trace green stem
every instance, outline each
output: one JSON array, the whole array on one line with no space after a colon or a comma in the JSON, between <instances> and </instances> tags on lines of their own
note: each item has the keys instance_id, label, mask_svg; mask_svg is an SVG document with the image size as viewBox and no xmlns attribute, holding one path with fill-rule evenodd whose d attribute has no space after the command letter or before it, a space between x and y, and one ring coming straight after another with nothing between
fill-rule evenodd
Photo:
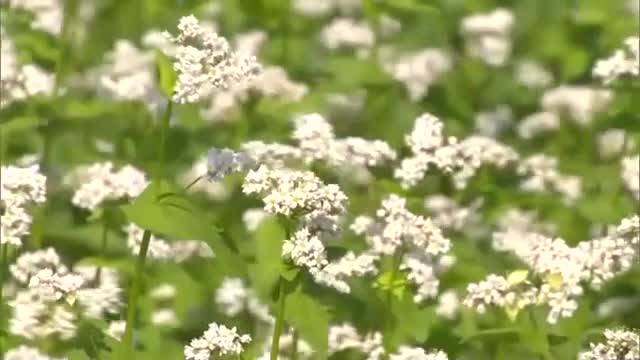
<instances>
[{"instance_id":1,"label":"green stem","mask_svg":"<svg viewBox=\"0 0 640 360\"><path fill-rule=\"evenodd\" d=\"M166 176L166 169L165 162L166 164L167 144L168 132L169 130L171 117L172 113L173 105L172 101L169 99L162 119L160 137L159 149L160 177L163 178Z\"/></svg>"},{"instance_id":2,"label":"green stem","mask_svg":"<svg viewBox=\"0 0 640 360\"><path fill-rule=\"evenodd\" d=\"M124 359L133 359L133 348L132 344L133 336L133 329L135 320L136 306L138 299L142 280L142 276L147 253L151 238L151 232L145 229L137 260L135 273L127 305L127 321L122 343L123 349Z\"/></svg>"},{"instance_id":3,"label":"green stem","mask_svg":"<svg viewBox=\"0 0 640 360\"><path fill-rule=\"evenodd\" d=\"M194 180L188 185L184 188L185 193L187 191L198 182L204 178L205 176L206 175L201 175Z\"/></svg>"},{"instance_id":4,"label":"green stem","mask_svg":"<svg viewBox=\"0 0 640 360\"><path fill-rule=\"evenodd\" d=\"M272 339L272 343L270 356L270 360L277 360L279 353L279 342L282 330L284 324L285 302L286 295L285 288L285 279L281 278L280 277L278 287L279 287L277 311L278 311Z\"/></svg>"}]
</instances>

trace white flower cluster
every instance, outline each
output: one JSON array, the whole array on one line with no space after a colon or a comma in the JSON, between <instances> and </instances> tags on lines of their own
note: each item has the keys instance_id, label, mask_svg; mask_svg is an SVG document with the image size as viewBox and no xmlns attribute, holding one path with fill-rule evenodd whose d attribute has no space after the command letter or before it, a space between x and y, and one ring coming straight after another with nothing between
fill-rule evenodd
<instances>
[{"instance_id":1,"label":"white flower cluster","mask_svg":"<svg viewBox=\"0 0 640 360\"><path fill-rule=\"evenodd\" d=\"M367 259L371 264L355 274L361 276L368 273L376 273L373 264L381 255L393 255L399 252L402 257L399 269L407 272L407 279L416 286L416 292L413 300L418 303L436 296L439 284L437 273L443 270L440 261L451 250L451 243L442 233L441 229L435 225L432 220L412 213L406 207L406 200L396 195L391 195L382 201L381 207L376 213L376 219L361 216L357 218L351 228L356 234L365 235L366 240L370 247L363 255L369 255Z\"/></svg>"},{"instance_id":2,"label":"white flower cluster","mask_svg":"<svg viewBox=\"0 0 640 360\"><path fill-rule=\"evenodd\" d=\"M81 167L73 171L66 179L66 183L77 188L72 197L72 203L76 206L91 211L95 210L109 201L128 200L133 199L140 195L146 187L148 182L144 173L131 165L126 165L117 170L114 169L114 165L110 162L103 162Z\"/></svg>"},{"instance_id":3,"label":"white flower cluster","mask_svg":"<svg viewBox=\"0 0 640 360\"><path fill-rule=\"evenodd\" d=\"M31 23L32 28L46 32L58 36L62 30L63 10L63 1L59 0L23 0L11 3L17 8L23 9L33 14L34 18Z\"/></svg>"},{"instance_id":4,"label":"white flower cluster","mask_svg":"<svg viewBox=\"0 0 640 360\"><path fill-rule=\"evenodd\" d=\"M343 48L347 48L361 50L367 50L374 46L376 39L374 31L368 23L364 21L357 21L351 18L346 18L340 17L333 20L323 28L320 35L322 44L329 50L334 50Z\"/></svg>"},{"instance_id":5,"label":"white flower cluster","mask_svg":"<svg viewBox=\"0 0 640 360\"><path fill-rule=\"evenodd\" d=\"M54 358L42 353L36 348L30 347L25 345L21 345L17 347L9 350L4 354L4 360L66 360L66 358Z\"/></svg>"},{"instance_id":6,"label":"white flower cluster","mask_svg":"<svg viewBox=\"0 0 640 360\"><path fill-rule=\"evenodd\" d=\"M515 77L516 81L529 89L542 89L552 84L554 80L553 75L541 65L533 61L523 61L516 64Z\"/></svg>"},{"instance_id":7,"label":"white flower cluster","mask_svg":"<svg viewBox=\"0 0 640 360\"><path fill-rule=\"evenodd\" d=\"M420 51L402 56L395 60L384 64L385 70L396 80L402 83L406 87L409 97L413 101L418 101L427 95L430 87L438 83L443 77L447 73L452 69L452 61L450 55L441 49L435 48L427 48Z\"/></svg>"},{"instance_id":8,"label":"white flower cluster","mask_svg":"<svg viewBox=\"0 0 640 360\"><path fill-rule=\"evenodd\" d=\"M226 316L233 317L241 313L246 311L258 320L267 323L273 323L273 318L269 313L268 306L260 302L252 288L248 287L241 278L225 278L220 286L215 293L215 302L217 305Z\"/></svg>"},{"instance_id":9,"label":"white flower cluster","mask_svg":"<svg viewBox=\"0 0 640 360\"><path fill-rule=\"evenodd\" d=\"M152 235L151 236L147 255L151 259L181 263L197 257L208 258L215 256L213 252L205 242L197 240L183 240L170 242ZM124 229L127 234L127 246L133 255L137 255L140 251L144 230L135 224L131 223Z\"/></svg>"},{"instance_id":10,"label":"white flower cluster","mask_svg":"<svg viewBox=\"0 0 640 360\"><path fill-rule=\"evenodd\" d=\"M84 278L80 275L72 273L61 274L55 273L51 268L46 268L41 270L31 277L29 283L29 288L34 289L42 298L53 298L57 300L64 298L71 304L75 303L77 291L84 285Z\"/></svg>"},{"instance_id":11,"label":"white flower cluster","mask_svg":"<svg viewBox=\"0 0 640 360\"><path fill-rule=\"evenodd\" d=\"M590 350L581 354L579 360L633 360L640 359L640 334L637 330L615 329L605 329L604 333L605 343L590 343Z\"/></svg>"},{"instance_id":12,"label":"white flower cluster","mask_svg":"<svg viewBox=\"0 0 640 360\"><path fill-rule=\"evenodd\" d=\"M638 200L640 200L640 155L626 157L621 160L621 177L624 184L630 193Z\"/></svg>"},{"instance_id":13,"label":"white flower cluster","mask_svg":"<svg viewBox=\"0 0 640 360\"><path fill-rule=\"evenodd\" d=\"M400 346L397 352L389 356L389 360L448 360L448 356L443 352L438 350L438 351L427 352L421 348L405 346Z\"/></svg>"},{"instance_id":14,"label":"white flower cluster","mask_svg":"<svg viewBox=\"0 0 640 360\"><path fill-rule=\"evenodd\" d=\"M211 99L201 111L202 117L207 121L228 121L238 118L229 115L241 108L242 103L248 101L256 95L264 97L274 98L288 102L298 102L308 93L308 86L290 79L285 69L279 66L271 65L265 65L262 69L260 76L249 79L231 88L214 90ZM236 35L235 42L236 52L248 55L258 56L262 45L267 40L267 33L262 31L250 31Z\"/></svg>"},{"instance_id":15,"label":"white flower cluster","mask_svg":"<svg viewBox=\"0 0 640 360\"><path fill-rule=\"evenodd\" d=\"M470 207L463 207L452 199L442 195L433 195L425 198L424 206L432 216L432 220L439 228L461 231L470 226L479 222L479 218L477 212L482 203L481 199L470 204Z\"/></svg>"},{"instance_id":16,"label":"white flower cluster","mask_svg":"<svg viewBox=\"0 0 640 360\"><path fill-rule=\"evenodd\" d=\"M455 318L459 312L460 304L460 300L459 296L455 290L450 289L441 293L438 299L438 303L435 311L437 315L443 318L451 320Z\"/></svg>"},{"instance_id":17,"label":"white flower cluster","mask_svg":"<svg viewBox=\"0 0 640 360\"><path fill-rule=\"evenodd\" d=\"M347 198L337 185L333 184L325 185L314 173L307 171L299 171L288 169L270 169L262 164L258 169L249 171L242 187L244 194L257 194L262 196L266 211L270 213L281 214L288 217L297 214L309 215L310 220L318 220L335 217L345 211L345 206Z\"/></svg>"},{"instance_id":18,"label":"white flower cluster","mask_svg":"<svg viewBox=\"0 0 640 360\"><path fill-rule=\"evenodd\" d=\"M603 89L597 89L585 86L577 86L563 85L546 91L542 96L541 103L543 110L547 111L554 112L560 115L568 115L571 120L576 124L580 126L586 126L590 124L595 116L607 110L613 99L613 92Z\"/></svg>"},{"instance_id":19,"label":"white flower cluster","mask_svg":"<svg viewBox=\"0 0 640 360\"><path fill-rule=\"evenodd\" d=\"M331 354L348 350L357 351L366 355L366 360L379 360L386 358L393 360L448 360L447 356L444 352L435 350L428 352L421 348L403 345L399 347L395 353L387 354L383 346L383 338L381 332L374 332L370 333L365 336L361 336L355 327L348 323L344 323L339 325L334 325L329 328L329 351Z\"/></svg>"},{"instance_id":20,"label":"white flower cluster","mask_svg":"<svg viewBox=\"0 0 640 360\"><path fill-rule=\"evenodd\" d=\"M356 137L336 138L332 125L321 115L317 113L311 113L300 116L295 119L295 129L292 136L298 143L306 161L319 160L324 160L330 165L338 167L343 166L378 166L396 159L396 153L386 142L379 140L369 140Z\"/></svg>"},{"instance_id":21,"label":"white flower cluster","mask_svg":"<svg viewBox=\"0 0 640 360\"><path fill-rule=\"evenodd\" d=\"M381 166L396 159L396 153L386 142L378 140L372 140L356 137L337 138L332 125L321 115L316 113L311 113L295 117L295 128L291 137L297 142L297 146L277 143L266 143L259 141L250 141L242 145L243 150L258 163L267 164L276 167L281 167L289 163L301 163L309 164L315 161L322 161L335 168L351 180L357 180L358 174L369 174L366 167Z\"/></svg>"},{"instance_id":22,"label":"white flower cluster","mask_svg":"<svg viewBox=\"0 0 640 360\"><path fill-rule=\"evenodd\" d=\"M154 63L154 55L151 51L140 49L129 40L120 39L115 42L114 47L106 56L106 62L90 73L86 81L91 84L97 84L97 92L100 96L118 101L139 101L146 104L153 110L162 104L162 97L158 90L158 85L156 79Z\"/></svg>"},{"instance_id":23,"label":"white flower cluster","mask_svg":"<svg viewBox=\"0 0 640 360\"><path fill-rule=\"evenodd\" d=\"M477 283L470 283L467 287L467 295L463 301L464 305L474 309L480 313L485 313L488 307L492 306L513 309L517 311L537 302L537 292L535 288L524 286L520 283L510 283L505 277L493 274L490 274L487 278Z\"/></svg>"},{"instance_id":24,"label":"white flower cluster","mask_svg":"<svg viewBox=\"0 0 640 360\"><path fill-rule=\"evenodd\" d=\"M29 229L32 222L32 217L29 213L30 208L36 204L43 204L46 200L45 194L46 188L46 177L41 174L37 165L24 168L12 166L0 167L0 245L9 244L20 247L22 243L21 239L29 233Z\"/></svg>"},{"instance_id":25,"label":"white flower cluster","mask_svg":"<svg viewBox=\"0 0 640 360\"><path fill-rule=\"evenodd\" d=\"M528 211L515 208L511 208L504 212L498 220L497 225L497 231L493 232L492 246L495 251L510 251L514 252L519 248L527 245L528 238L527 234L536 233L550 236L555 233L555 227L553 223L542 222L538 220L535 211Z\"/></svg>"},{"instance_id":26,"label":"white flower cluster","mask_svg":"<svg viewBox=\"0 0 640 360\"><path fill-rule=\"evenodd\" d=\"M480 59L489 65L494 66L501 66L505 64L510 56L512 46L511 35L512 30L515 24L514 16L511 11L503 8L498 8L491 12L471 15L464 18L461 24L461 32L464 38L467 51L469 55Z\"/></svg>"},{"instance_id":27,"label":"white flower cluster","mask_svg":"<svg viewBox=\"0 0 640 360\"><path fill-rule=\"evenodd\" d=\"M0 101L0 108L3 108L13 102L22 100L28 97L40 95L47 96L52 94L54 85L54 76L46 72L34 64L26 64L22 65L18 63L16 51L12 41L5 32L4 28L0 27L1 54L2 60L0 80L0 90L2 94Z\"/></svg>"},{"instance_id":28,"label":"white flower cluster","mask_svg":"<svg viewBox=\"0 0 640 360\"><path fill-rule=\"evenodd\" d=\"M207 159L207 175L210 180L219 181L232 172L243 172L253 168L255 164L251 158L242 152L235 152L227 148L223 149L212 149L208 152Z\"/></svg>"},{"instance_id":29,"label":"white flower cluster","mask_svg":"<svg viewBox=\"0 0 640 360\"><path fill-rule=\"evenodd\" d=\"M497 106L494 110L480 112L474 117L475 127L479 134L485 136L492 138L497 138L512 125L513 119L513 114L511 108L507 105L502 104Z\"/></svg>"},{"instance_id":30,"label":"white flower cluster","mask_svg":"<svg viewBox=\"0 0 640 360\"><path fill-rule=\"evenodd\" d=\"M560 118L557 113L549 111L540 111L527 116L520 121L517 127L517 132L520 137L524 139L531 139L545 132L560 129Z\"/></svg>"},{"instance_id":31,"label":"white flower cluster","mask_svg":"<svg viewBox=\"0 0 640 360\"><path fill-rule=\"evenodd\" d=\"M358 0L294 0L292 4L293 10L296 14L311 17L319 17L328 15L334 12L345 14L353 13L361 8L362 3Z\"/></svg>"},{"instance_id":32,"label":"white flower cluster","mask_svg":"<svg viewBox=\"0 0 640 360\"><path fill-rule=\"evenodd\" d=\"M629 149L634 146L632 138L622 129L612 128L604 131L600 134L597 139L598 151L601 158L606 159L610 159L620 155L626 148Z\"/></svg>"},{"instance_id":33,"label":"white flower cluster","mask_svg":"<svg viewBox=\"0 0 640 360\"><path fill-rule=\"evenodd\" d=\"M104 268L100 269L101 277L97 278L98 271L96 267L80 266L71 271L62 263L60 258L53 248L22 254L10 268L12 279L18 288L16 293L10 297L9 304L12 309L12 316L9 322L9 330L12 334L30 339L39 339L47 337L58 337L62 339L70 339L76 334L76 319L81 316L98 320L108 314L117 314L121 307L120 295L122 291L118 284L117 274L113 269ZM71 307L59 300L64 298L68 304L78 303L79 307Z\"/></svg>"},{"instance_id":34,"label":"white flower cluster","mask_svg":"<svg viewBox=\"0 0 640 360\"><path fill-rule=\"evenodd\" d=\"M493 274L480 283L469 285L465 305L483 312L487 306L505 307L509 311L518 310L532 304L546 304L550 309L546 320L550 323L555 323L559 317L570 317L578 307L577 299L583 294L582 282L597 290L617 275L630 269L639 256L638 245L640 245L640 217L634 216L622 220L613 232L605 237L581 242L575 247L568 246L564 240L533 233L518 232L511 233L520 238L517 245L512 247L513 253L523 261L542 281L539 288L526 281L527 275L516 281Z\"/></svg>"},{"instance_id":35,"label":"white flower cluster","mask_svg":"<svg viewBox=\"0 0 640 360\"><path fill-rule=\"evenodd\" d=\"M385 352L383 345L383 338L381 332L376 332L370 333L365 336L361 336L353 326L347 323L344 323L339 325L334 325L329 328L329 352L333 354L334 353L349 350L355 350L365 354L367 356L367 360L380 360L384 358Z\"/></svg>"},{"instance_id":36,"label":"white flower cluster","mask_svg":"<svg viewBox=\"0 0 640 360\"><path fill-rule=\"evenodd\" d=\"M599 78L606 84L611 83L620 78L625 76L634 77L640 77L640 67L637 65L640 64L640 37L636 36L631 36L624 40L625 49L617 49L610 57L603 59L597 61L592 71L594 77Z\"/></svg>"},{"instance_id":37,"label":"white flower cluster","mask_svg":"<svg viewBox=\"0 0 640 360\"><path fill-rule=\"evenodd\" d=\"M521 182L520 188L526 191L543 193L549 191L554 191L562 195L566 203L573 203L582 196L582 182L580 178L576 176L564 175L558 171L558 159L544 154L534 154L520 162L517 169L518 174L526 178Z\"/></svg>"},{"instance_id":38,"label":"white flower cluster","mask_svg":"<svg viewBox=\"0 0 640 360\"><path fill-rule=\"evenodd\" d=\"M444 126L439 119L429 113L425 113L416 119L414 128L410 134L406 136L405 141L412 151L413 155L402 160L400 167L396 169L394 174L396 178L400 179L403 187L408 188L414 186L423 178L431 165L448 174L452 174L454 185L459 189L464 188L470 179L482 165L489 164L501 168L518 159L518 155L513 149L490 138L479 136L471 136L460 141L454 137L450 137L445 141L442 131Z\"/></svg>"},{"instance_id":39,"label":"white flower cluster","mask_svg":"<svg viewBox=\"0 0 640 360\"><path fill-rule=\"evenodd\" d=\"M177 73L177 83L174 91L173 100L178 103L193 103L198 102L211 95L215 89L226 89L244 81L252 78L259 73L260 67L257 63L255 57L237 53L232 50L227 40L217 34L202 27L193 15L192 15L181 18L178 25L179 33L176 37L166 34L170 40L177 45L176 51L173 57L175 58L174 67Z\"/></svg>"},{"instance_id":40,"label":"white flower cluster","mask_svg":"<svg viewBox=\"0 0 640 360\"><path fill-rule=\"evenodd\" d=\"M215 323L211 323L208 328L204 333L202 337L192 339L189 345L185 346L184 351L185 360L209 360L212 356L221 357L227 355L240 355L244 350L244 345L249 343L252 338L248 335L239 335L235 327L230 329L223 325L219 325Z\"/></svg>"},{"instance_id":41,"label":"white flower cluster","mask_svg":"<svg viewBox=\"0 0 640 360\"><path fill-rule=\"evenodd\" d=\"M232 120L236 118L229 115L240 108L242 102L248 100L252 94L256 94L267 97L271 97L290 102L296 102L302 99L308 91L307 85L295 82L289 78L287 74L282 68L275 66L265 66L260 77L255 78L236 88L215 92L207 106L201 110L201 114L204 119L211 122Z\"/></svg>"}]
</instances>

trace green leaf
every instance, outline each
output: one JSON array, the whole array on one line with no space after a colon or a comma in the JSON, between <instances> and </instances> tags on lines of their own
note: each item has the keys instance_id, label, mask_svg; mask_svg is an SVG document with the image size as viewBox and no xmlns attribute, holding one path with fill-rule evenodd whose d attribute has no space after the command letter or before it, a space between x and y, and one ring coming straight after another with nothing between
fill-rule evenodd
<instances>
[{"instance_id":1,"label":"green leaf","mask_svg":"<svg viewBox=\"0 0 640 360\"><path fill-rule=\"evenodd\" d=\"M546 282L550 285L553 290L559 290L563 287L564 281L562 275L558 273L553 273L555 274L550 274L546 276Z\"/></svg>"},{"instance_id":2,"label":"green leaf","mask_svg":"<svg viewBox=\"0 0 640 360\"><path fill-rule=\"evenodd\" d=\"M379 288L383 292L390 291L393 296L400 300L403 298L405 290L406 290L408 283L406 276L403 272L393 271L389 271L381 274L376 280L373 287Z\"/></svg>"},{"instance_id":3,"label":"green leaf","mask_svg":"<svg viewBox=\"0 0 640 360\"><path fill-rule=\"evenodd\" d=\"M330 318L330 314L326 307L317 301L311 296L304 292L302 282L297 288L287 296L286 301L285 320L299 332L301 338L308 342L315 351L315 358L320 359L326 359L328 354L328 333Z\"/></svg>"},{"instance_id":4,"label":"green leaf","mask_svg":"<svg viewBox=\"0 0 640 360\"><path fill-rule=\"evenodd\" d=\"M280 275L285 279L289 281L293 281L298 275L299 274L301 269L298 267L292 264L286 262L282 262L281 264Z\"/></svg>"},{"instance_id":5,"label":"green leaf","mask_svg":"<svg viewBox=\"0 0 640 360\"><path fill-rule=\"evenodd\" d=\"M250 275L252 279L252 283L256 286L259 293L266 297L270 296L281 274L289 281L292 274L284 274L282 260L282 244L285 239L285 232L278 222L275 218L270 217L262 221L255 233L255 255L256 259L254 264L250 266Z\"/></svg>"},{"instance_id":6,"label":"green leaf","mask_svg":"<svg viewBox=\"0 0 640 360\"><path fill-rule=\"evenodd\" d=\"M522 270L516 270L508 274L507 279L508 284L511 285L515 285L519 284L523 282L527 279L529 272L529 271L525 269L520 269Z\"/></svg>"},{"instance_id":7,"label":"green leaf","mask_svg":"<svg viewBox=\"0 0 640 360\"><path fill-rule=\"evenodd\" d=\"M160 88L162 92L165 96L169 98L173 96L175 86L177 79L177 75L174 69L172 61L161 51L157 49L156 54L156 64L158 73Z\"/></svg>"},{"instance_id":8,"label":"green leaf","mask_svg":"<svg viewBox=\"0 0 640 360\"><path fill-rule=\"evenodd\" d=\"M87 353L82 350L78 349L75 349L66 354L66 358L69 360L91 360L91 359Z\"/></svg>"},{"instance_id":9,"label":"green leaf","mask_svg":"<svg viewBox=\"0 0 640 360\"><path fill-rule=\"evenodd\" d=\"M201 240L210 243L218 243L220 238L218 229L203 218L201 210L196 208L194 204L169 182L165 180L158 180L150 183L140 196L131 204L123 206L122 209L129 220L144 229L156 234L164 235L174 239L185 240Z\"/></svg>"},{"instance_id":10,"label":"green leaf","mask_svg":"<svg viewBox=\"0 0 640 360\"><path fill-rule=\"evenodd\" d=\"M3 121L0 125L0 129L3 133L7 134L14 131L22 131L32 129L36 127L40 124L40 119L36 117L28 116L23 116L19 117L12 118L7 121Z\"/></svg>"}]
</instances>

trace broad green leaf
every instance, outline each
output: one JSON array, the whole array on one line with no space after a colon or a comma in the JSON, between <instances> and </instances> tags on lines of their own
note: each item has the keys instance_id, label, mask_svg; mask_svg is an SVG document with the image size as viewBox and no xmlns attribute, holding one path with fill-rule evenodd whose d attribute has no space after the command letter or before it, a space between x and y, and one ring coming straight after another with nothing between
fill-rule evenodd
<instances>
[{"instance_id":1,"label":"broad green leaf","mask_svg":"<svg viewBox=\"0 0 640 360\"><path fill-rule=\"evenodd\" d=\"M285 320L299 332L301 338L307 341L314 350L316 359L326 359L328 352L328 334L330 314L327 308L311 296L305 292L301 283L297 288L287 296L286 301Z\"/></svg>"},{"instance_id":2,"label":"broad green leaf","mask_svg":"<svg viewBox=\"0 0 640 360\"><path fill-rule=\"evenodd\" d=\"M515 285L519 284L523 282L527 279L529 272L529 271L525 269L520 269L522 270L516 270L508 274L507 279L508 284L511 285Z\"/></svg>"},{"instance_id":3,"label":"broad green leaf","mask_svg":"<svg viewBox=\"0 0 640 360\"><path fill-rule=\"evenodd\" d=\"M0 130L5 134L15 131L28 130L32 129L36 127L40 124L40 120L36 117L28 116L22 116L9 119L8 121L4 121L0 123Z\"/></svg>"},{"instance_id":4,"label":"broad green leaf","mask_svg":"<svg viewBox=\"0 0 640 360\"><path fill-rule=\"evenodd\" d=\"M269 296L273 290L283 270L282 257L282 245L285 239L285 232L278 222L275 218L270 217L262 221L255 233L255 263L250 266L250 274L254 285L263 296ZM288 278L290 274L282 274Z\"/></svg>"},{"instance_id":5,"label":"broad green leaf","mask_svg":"<svg viewBox=\"0 0 640 360\"><path fill-rule=\"evenodd\" d=\"M173 96L175 86L177 79L177 75L174 69L172 61L161 51L157 49L156 54L156 64L158 73L160 88L162 92L165 96L169 98Z\"/></svg>"},{"instance_id":6,"label":"broad green leaf","mask_svg":"<svg viewBox=\"0 0 640 360\"><path fill-rule=\"evenodd\" d=\"M203 211L197 208L194 204L169 182L164 180L152 181L139 197L133 203L121 207L129 220L144 229L156 234L167 236L175 240L201 240L210 244L219 243L219 236L218 229L202 217Z\"/></svg>"}]
</instances>

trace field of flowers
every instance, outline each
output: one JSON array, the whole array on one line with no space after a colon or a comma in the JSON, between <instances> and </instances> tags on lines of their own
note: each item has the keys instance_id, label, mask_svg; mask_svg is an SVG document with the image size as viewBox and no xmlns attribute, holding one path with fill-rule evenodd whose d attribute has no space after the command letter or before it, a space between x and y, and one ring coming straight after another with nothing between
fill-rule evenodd
<instances>
[{"instance_id":1,"label":"field of flowers","mask_svg":"<svg viewBox=\"0 0 640 360\"><path fill-rule=\"evenodd\" d=\"M0 0L1 31L0 124L0 358L7 360L205 360L216 359L273 360L640 360L640 69L640 0Z\"/></svg>"}]
</instances>

